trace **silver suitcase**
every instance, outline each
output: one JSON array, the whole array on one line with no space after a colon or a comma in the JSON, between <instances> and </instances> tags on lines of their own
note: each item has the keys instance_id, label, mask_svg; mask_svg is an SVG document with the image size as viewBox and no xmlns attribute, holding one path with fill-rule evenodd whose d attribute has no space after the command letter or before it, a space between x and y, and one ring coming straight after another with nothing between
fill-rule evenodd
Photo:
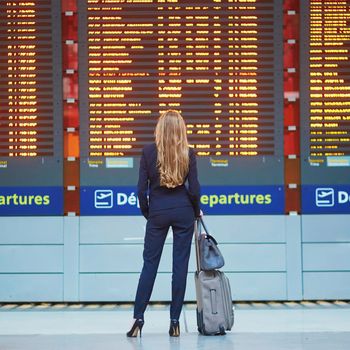
<instances>
[{"instance_id":1,"label":"silver suitcase","mask_svg":"<svg viewBox=\"0 0 350 350\"><path fill-rule=\"evenodd\" d=\"M200 267L198 236L203 233L200 232L198 222L195 223L195 240L196 252L197 270L195 274L195 281L197 305L197 324L199 332L204 335L210 335L225 334L225 330L231 330L234 322L234 312L230 284L228 279L223 272L217 270L207 271L202 271Z\"/></svg>"}]
</instances>

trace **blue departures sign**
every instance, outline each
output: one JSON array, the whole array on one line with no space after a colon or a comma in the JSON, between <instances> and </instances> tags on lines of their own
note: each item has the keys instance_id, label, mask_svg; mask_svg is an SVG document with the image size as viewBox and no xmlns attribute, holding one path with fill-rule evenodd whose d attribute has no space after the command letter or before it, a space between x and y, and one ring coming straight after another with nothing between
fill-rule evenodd
<instances>
[{"instance_id":1,"label":"blue departures sign","mask_svg":"<svg viewBox=\"0 0 350 350\"><path fill-rule=\"evenodd\" d=\"M284 193L283 186L202 186L201 207L205 214L214 215L253 215L284 214ZM141 215L138 202L136 187L132 186L127 186L123 187L81 187L81 215Z\"/></svg>"},{"instance_id":2,"label":"blue departures sign","mask_svg":"<svg viewBox=\"0 0 350 350\"><path fill-rule=\"evenodd\" d=\"M350 185L324 185L302 185L302 214L350 214Z\"/></svg>"},{"instance_id":3,"label":"blue departures sign","mask_svg":"<svg viewBox=\"0 0 350 350\"><path fill-rule=\"evenodd\" d=\"M63 187L0 187L0 216L20 216L63 215Z\"/></svg>"},{"instance_id":4,"label":"blue departures sign","mask_svg":"<svg viewBox=\"0 0 350 350\"><path fill-rule=\"evenodd\" d=\"M206 186L202 188L201 203L201 208L205 213L213 215L253 215L284 214L284 191L283 186Z\"/></svg>"}]
</instances>

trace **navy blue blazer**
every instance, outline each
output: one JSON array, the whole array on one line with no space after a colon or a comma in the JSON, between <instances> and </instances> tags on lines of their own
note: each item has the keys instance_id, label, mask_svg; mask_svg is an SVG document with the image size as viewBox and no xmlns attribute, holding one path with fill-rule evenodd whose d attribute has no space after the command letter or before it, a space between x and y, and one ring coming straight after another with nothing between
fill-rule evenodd
<instances>
[{"instance_id":1,"label":"navy blue blazer","mask_svg":"<svg viewBox=\"0 0 350 350\"><path fill-rule=\"evenodd\" d=\"M157 151L156 144L155 143L144 146L142 153L142 156L140 162L138 186L138 197L141 211L145 218L147 219L150 212L165 209L177 208L181 207L192 206L196 217L198 217L200 213L200 185L198 181L196 159L195 153L190 147L189 154L189 171L184 184L173 188L168 188L164 186L160 186L160 178L159 171L157 167ZM186 181L188 182L188 186L185 185Z\"/></svg>"}]
</instances>

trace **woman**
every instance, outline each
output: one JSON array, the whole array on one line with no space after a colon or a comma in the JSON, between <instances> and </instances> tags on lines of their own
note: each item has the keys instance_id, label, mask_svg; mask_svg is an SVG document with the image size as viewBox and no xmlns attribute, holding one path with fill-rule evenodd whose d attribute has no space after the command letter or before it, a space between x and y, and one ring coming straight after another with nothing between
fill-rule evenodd
<instances>
[{"instance_id":1,"label":"woman","mask_svg":"<svg viewBox=\"0 0 350 350\"><path fill-rule=\"evenodd\" d=\"M138 195L141 211L147 221L143 255L144 264L140 277L135 300L134 313L134 323L131 329L127 334L128 337L137 337L138 332L141 333L144 322L144 313L150 299L163 247L169 228L172 227L173 235L172 297L170 309L170 323L169 336L176 336L180 335L179 320L184 298L193 231L195 218L200 215L199 201L200 197L200 187L197 177L196 159L194 151L189 148L185 123L182 117L177 111L169 110L160 115L155 131L155 143L144 147L140 163L138 187ZM188 182L188 187L184 184Z\"/></svg>"}]
</instances>

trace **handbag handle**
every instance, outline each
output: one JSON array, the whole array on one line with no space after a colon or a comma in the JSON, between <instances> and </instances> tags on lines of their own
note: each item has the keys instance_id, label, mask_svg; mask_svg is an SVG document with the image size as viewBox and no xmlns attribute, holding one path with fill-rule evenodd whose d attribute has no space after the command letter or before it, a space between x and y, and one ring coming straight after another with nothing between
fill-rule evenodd
<instances>
[{"instance_id":1,"label":"handbag handle","mask_svg":"<svg viewBox=\"0 0 350 350\"><path fill-rule=\"evenodd\" d=\"M198 219L206 234L209 234L208 230L206 226L202 217L199 217Z\"/></svg>"},{"instance_id":2,"label":"handbag handle","mask_svg":"<svg viewBox=\"0 0 350 350\"><path fill-rule=\"evenodd\" d=\"M210 235L202 217L199 217L199 221L198 219L200 225L198 225L198 230L200 235L200 229L202 225L205 232L206 238L207 240L211 239L217 246L218 244L214 237Z\"/></svg>"}]
</instances>

